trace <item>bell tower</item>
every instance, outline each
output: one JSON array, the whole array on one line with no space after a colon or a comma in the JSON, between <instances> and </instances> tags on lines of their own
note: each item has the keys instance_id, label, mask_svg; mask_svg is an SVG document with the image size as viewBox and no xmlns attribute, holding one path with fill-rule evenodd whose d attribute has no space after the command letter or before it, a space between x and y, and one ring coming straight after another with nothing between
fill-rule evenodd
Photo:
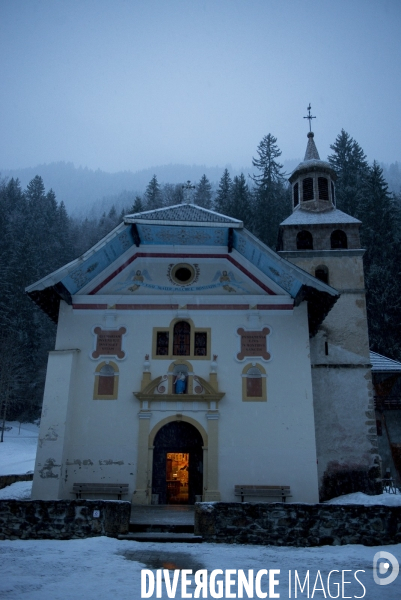
<instances>
[{"instance_id":1,"label":"bell tower","mask_svg":"<svg viewBox=\"0 0 401 600\"><path fill-rule=\"evenodd\" d=\"M335 197L336 174L329 163L320 159L314 140L314 133L310 130L304 159L288 178L292 188L293 213L281 223L279 233L279 254L338 291L340 297L310 342L320 497L321 501L343 494L358 491L373 494L381 492L379 481L380 473L372 390L363 265L364 251L361 247L359 231L361 224L359 220L337 209ZM309 106L309 125L312 119Z\"/></svg>"}]
</instances>

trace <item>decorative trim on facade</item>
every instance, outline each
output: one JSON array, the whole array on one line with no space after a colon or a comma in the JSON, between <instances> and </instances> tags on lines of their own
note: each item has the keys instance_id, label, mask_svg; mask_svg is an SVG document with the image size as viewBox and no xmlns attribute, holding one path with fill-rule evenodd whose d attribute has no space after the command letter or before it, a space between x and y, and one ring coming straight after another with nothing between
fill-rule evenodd
<instances>
[{"instance_id":1,"label":"decorative trim on facade","mask_svg":"<svg viewBox=\"0 0 401 600\"><path fill-rule=\"evenodd\" d=\"M138 258L173 258L178 261L185 259L210 259L210 258L228 261L255 283L265 292L270 295L277 295L270 288L263 283L254 275L229 254L186 254L181 253L177 254L173 253L157 253L136 252L128 260L109 275L92 290L87 295L94 295L96 294L121 272Z\"/></svg>"},{"instance_id":2,"label":"decorative trim on facade","mask_svg":"<svg viewBox=\"0 0 401 600\"><path fill-rule=\"evenodd\" d=\"M116 304L112 305L104 304L73 303L71 307L75 310L105 310L109 309L118 310L176 310L180 309L193 310L248 310L252 309L265 310L269 310L292 311L294 307L293 300L287 304L259 304L255 305L247 304L187 304L182 306L178 304ZM364 292L364 290L354 290L358 291Z\"/></svg>"}]
</instances>

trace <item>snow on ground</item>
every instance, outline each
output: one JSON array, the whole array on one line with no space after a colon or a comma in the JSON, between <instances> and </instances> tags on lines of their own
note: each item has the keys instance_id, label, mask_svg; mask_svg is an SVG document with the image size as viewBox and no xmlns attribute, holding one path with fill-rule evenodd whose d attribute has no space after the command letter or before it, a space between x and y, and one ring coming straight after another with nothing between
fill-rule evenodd
<instances>
[{"instance_id":1,"label":"snow on ground","mask_svg":"<svg viewBox=\"0 0 401 600\"><path fill-rule=\"evenodd\" d=\"M358 492L341 496L330 500L325 503L330 504L342 505L349 504L378 505L401 506L401 493L397 489L395 494L386 492L382 494L373 496L367 495L361 492Z\"/></svg>"},{"instance_id":2,"label":"snow on ground","mask_svg":"<svg viewBox=\"0 0 401 600\"><path fill-rule=\"evenodd\" d=\"M33 472L34 468L39 429L37 425L33 423L28 423L10 422L6 422L6 428L4 432L4 441L0 445L0 475L25 473L29 472Z\"/></svg>"},{"instance_id":3,"label":"snow on ground","mask_svg":"<svg viewBox=\"0 0 401 600\"><path fill-rule=\"evenodd\" d=\"M23 481L21 482L16 482L0 490L0 499L17 499L21 500L26 499L31 499L32 481Z\"/></svg>"},{"instance_id":4,"label":"snow on ground","mask_svg":"<svg viewBox=\"0 0 401 600\"><path fill-rule=\"evenodd\" d=\"M378 586L373 579L373 558L377 551L391 552L401 563L401 544L381 547L366 547L357 545L311 548L299 548L218 544L138 543L102 537L80 540L4 540L0 541L0 597L9 600L71 600L78 596L90 600L107 600L114 596L121 600L136 600L141 598L141 569L189 569L194 572L206 568L209 576L213 569L242 569L248 577L248 569L254 569L254 576L261 569L279 569L280 573L275 576L279 583L275 590L283 598L347 598L362 597L368 600L399 600L401 596L401 574L393 583ZM7 423L13 428L5 433L5 442L0 445L0 474L21 473L33 470L38 430L37 425L23 424L18 435L19 423ZM358 493L331 500L330 503L387 504L401 504L401 494L385 494L373 497ZM0 491L0 498L28 498L32 482L18 482ZM294 575L295 569L302 587L309 569L309 595L306 584L303 593L297 584L297 595L294 589ZM190 575L193 584L187 588L187 596L183 596L179 582L175 598L194 597L195 583ZM261 577L261 590L269 596L268 576ZM169 598L163 582L161 598ZM291 571L291 596L289 592L289 571ZM237 597L223 592L222 598ZM231 594L237 594L236 585L231 588ZM210 588L206 597L212 598ZM151 597L156 599L156 591ZM244 590L244 598L248 597Z\"/></svg>"},{"instance_id":5,"label":"snow on ground","mask_svg":"<svg viewBox=\"0 0 401 600\"><path fill-rule=\"evenodd\" d=\"M80 540L58 541L48 540L0 541L1 564L0 597L9 600L69 600L80 597L90 600L106 600L115 597L121 600L136 600L141 598L141 569L171 569L190 569L194 572L201 569L207 569L209 578L213 569L242 569L248 577L248 569L254 569L254 578L259 570L277 569L281 572L274 577L279 583L275 590L283 598L347 598L362 597L371 600L399 600L401 596L401 576L388 585L377 586L373 579L373 558L376 552L384 549L355 545L313 548L301 548L210 544L144 543L123 541L102 537ZM294 590L295 569L302 586L309 569L309 595L306 585L302 594L297 584L297 596ZM384 547L401 561L401 545ZM268 577L264 575L261 579L261 589L269 598ZM185 590L194 597L195 584L193 575L188 575L193 584ZM180 581L175 598L183 598ZM162 598L168 598L164 583L162 587ZM289 573L291 569L291 597L289 593ZM231 589L232 594L238 592L235 584ZM230 597L225 593L219 597L226 598ZM338 571L331 574L328 582L329 573L334 570ZM207 597L212 598L209 588ZM342 576L345 582L342 590ZM156 598L156 592L151 597Z\"/></svg>"}]
</instances>

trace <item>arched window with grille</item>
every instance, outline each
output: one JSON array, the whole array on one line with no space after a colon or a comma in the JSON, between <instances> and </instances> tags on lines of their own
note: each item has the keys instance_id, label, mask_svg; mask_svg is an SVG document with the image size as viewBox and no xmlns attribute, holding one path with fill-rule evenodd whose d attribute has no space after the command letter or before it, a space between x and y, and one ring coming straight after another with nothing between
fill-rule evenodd
<instances>
[{"instance_id":1,"label":"arched window with grille","mask_svg":"<svg viewBox=\"0 0 401 600\"><path fill-rule=\"evenodd\" d=\"M313 178L309 177L308 177L303 180L302 185L303 183L303 201L307 201L312 200L314 199L313 180Z\"/></svg>"},{"instance_id":2,"label":"arched window with grille","mask_svg":"<svg viewBox=\"0 0 401 600\"><path fill-rule=\"evenodd\" d=\"M174 325L173 336L173 356L189 356L190 354L191 329L189 323L185 321L179 321Z\"/></svg>"},{"instance_id":3,"label":"arched window with grille","mask_svg":"<svg viewBox=\"0 0 401 600\"><path fill-rule=\"evenodd\" d=\"M244 367L242 374L242 381L243 401L267 401L266 388L266 373L264 368L259 363L251 363Z\"/></svg>"},{"instance_id":4,"label":"arched window with grille","mask_svg":"<svg viewBox=\"0 0 401 600\"><path fill-rule=\"evenodd\" d=\"M99 364L96 369L95 373L94 394L93 399L101 399L108 400L117 399L118 395L118 381L119 369L115 363L107 361Z\"/></svg>"},{"instance_id":5,"label":"arched window with grille","mask_svg":"<svg viewBox=\"0 0 401 600\"><path fill-rule=\"evenodd\" d=\"M331 237L331 249L347 249L348 247L347 235L346 234L343 230L336 230L332 232Z\"/></svg>"},{"instance_id":6,"label":"arched window with grille","mask_svg":"<svg viewBox=\"0 0 401 600\"><path fill-rule=\"evenodd\" d=\"M297 249L300 250L312 250L313 248L313 239L312 235L309 231L305 230L301 230L297 235L296 240Z\"/></svg>"}]
</instances>

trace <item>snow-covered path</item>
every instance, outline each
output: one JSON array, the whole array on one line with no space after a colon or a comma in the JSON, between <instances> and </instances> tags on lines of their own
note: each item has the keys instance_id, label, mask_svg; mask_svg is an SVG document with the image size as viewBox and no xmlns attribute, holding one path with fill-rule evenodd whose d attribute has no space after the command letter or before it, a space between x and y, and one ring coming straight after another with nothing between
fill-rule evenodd
<instances>
[{"instance_id":1,"label":"snow-covered path","mask_svg":"<svg viewBox=\"0 0 401 600\"><path fill-rule=\"evenodd\" d=\"M254 575L261 569L280 569L280 574L275 575L280 584L274 589L283 598L343 598L363 597L370 600L399 600L401 596L401 576L387 586L379 586L374 583L372 565L374 555L378 548L370 548L358 545L352 546L312 548L289 548L216 544L166 544L127 542L103 537L81 540L59 541L0 541L1 572L0 585L0 597L9 600L70 600L79 597L89 600L109 600L114 597L120 600L136 600L141 598L141 569L171 568L207 569L209 573L215 569L233 569L254 570ZM298 585L296 597L294 590L294 573L296 569L302 586L309 569L309 597L306 586L302 594ZM384 548L401 560L401 544ZM264 575L261 580L261 590L268 593L268 578ZM289 569L292 577L291 597L288 589ZM168 598L164 584L162 588L162 598ZM194 584L186 589L194 597ZM179 585L175 598L182 598ZM328 586L327 579L331 570L340 571L331 574ZM345 582L342 590L341 581L343 569ZM354 573L361 570L357 575L360 583L355 579ZM231 593L236 593L236 586L232 586ZM212 597L209 590L207 598ZM224 593L223 598L230 597ZM315 582L316 588L312 597Z\"/></svg>"}]
</instances>

